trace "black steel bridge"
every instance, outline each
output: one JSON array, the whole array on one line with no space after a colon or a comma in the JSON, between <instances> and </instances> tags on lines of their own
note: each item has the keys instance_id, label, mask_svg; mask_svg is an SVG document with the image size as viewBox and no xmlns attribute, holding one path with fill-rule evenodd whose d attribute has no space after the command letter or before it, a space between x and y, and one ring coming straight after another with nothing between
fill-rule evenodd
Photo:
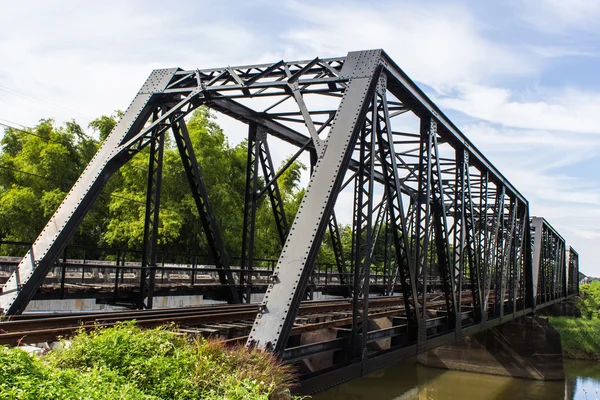
<instances>
[{"instance_id":1,"label":"black steel bridge","mask_svg":"<svg viewBox=\"0 0 600 400\"><path fill-rule=\"evenodd\" d=\"M1 260L0 266L6 274L0 300L0 309L14 320L1 324L0 343L14 343L16 337L38 339L71 330L79 323L111 321L134 318L148 327L174 319L186 329L204 335L238 326L240 332L229 339L272 352L300 366L303 381L317 389L341 382L444 344L528 314L578 293L578 254L544 218L530 216L528 201L382 50L354 51L344 57L196 70L166 69L153 71L111 133L23 258ZM202 105L248 124L248 151L242 237L242 255L229 255L225 252L216 216L187 132L185 116ZM112 174L145 147L150 150L143 250L135 256L128 250L67 247L70 238ZM209 255L187 255L166 259L157 249L163 152L166 134L172 134L179 151L209 249ZM50 317L23 313L31 299L87 297L141 309L113 314L85 314ZM277 179L304 151L311 156L311 176L295 220L288 220ZM281 253L277 261L254 259L257 200L268 197L281 241ZM153 310L155 295L200 294L229 303L216 308ZM274 166L268 145L278 139L297 147L297 151L279 171ZM324 265L315 262L324 240L333 248L336 264ZM351 249L345 249L340 237L338 221L351 221L352 237ZM374 246L384 240L387 256L381 268L373 268ZM352 198L352 211L344 214L343 197ZM265 293L259 304L250 304L254 294ZM330 296L327 300L311 300L316 292Z\"/></svg>"}]
</instances>

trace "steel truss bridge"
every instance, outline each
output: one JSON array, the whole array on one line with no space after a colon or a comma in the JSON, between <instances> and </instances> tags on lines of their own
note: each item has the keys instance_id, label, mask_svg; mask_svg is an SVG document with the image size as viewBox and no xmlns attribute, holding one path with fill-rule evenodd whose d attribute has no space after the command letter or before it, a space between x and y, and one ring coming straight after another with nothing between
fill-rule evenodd
<instances>
[{"instance_id":1,"label":"steel truss bridge","mask_svg":"<svg viewBox=\"0 0 600 400\"><path fill-rule=\"evenodd\" d=\"M282 248L277 264L268 271L262 302L245 318L254 318L246 344L277 353L284 360L299 362L324 353L334 353L333 362L320 369L312 369L303 377L317 387L325 387L535 311L578 292L578 255L543 218L530 217L528 201L382 50L350 52L346 57L198 70L162 69L153 71L111 133L3 286L0 305L5 315L21 314L61 257L68 241L112 174L143 149L150 148L144 239L134 296L137 308L152 309L160 266L157 243L163 151L167 132L173 134L206 237L211 264L223 295L230 304L248 302L261 270L254 258L257 201L265 195L269 200ZM233 268L230 255L226 254L208 191L191 144L184 117L203 105L248 125L248 149L241 257ZM330 277L329 285L337 285L348 316L333 339L304 343L296 336L299 312L317 273ZM304 151L311 155L311 177L294 221L287 218L277 179ZM269 147L277 138L299 149L279 171L274 167ZM373 326L376 311L381 307L376 293L388 298L398 294L395 314L388 316L389 327ZM315 262L324 239L332 247L337 263L324 272ZM385 241L386 259L379 279L374 278L374 249L377 241ZM349 253L344 250L337 221L351 221L352 241ZM352 198L352 211L343 219L343 198ZM383 339L391 339L386 346L373 346Z\"/></svg>"}]
</instances>

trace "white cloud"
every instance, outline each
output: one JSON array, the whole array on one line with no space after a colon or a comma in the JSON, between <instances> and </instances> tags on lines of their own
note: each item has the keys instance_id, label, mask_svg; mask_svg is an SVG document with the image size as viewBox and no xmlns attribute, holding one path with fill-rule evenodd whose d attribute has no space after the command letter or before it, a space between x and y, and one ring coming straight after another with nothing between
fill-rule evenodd
<instances>
[{"instance_id":1,"label":"white cloud","mask_svg":"<svg viewBox=\"0 0 600 400\"><path fill-rule=\"evenodd\" d=\"M79 2L70 0L52 4L43 1L23 3L14 2L3 8L0 31L0 54L6 55L0 67L0 85L59 105L25 103L9 92L0 88L0 97L5 105L0 111L0 117L29 125L34 124L38 119L53 116L62 121L75 117L85 125L93 117L119 109L125 109L152 69L179 66L186 68L207 67L247 62L260 41L254 33L243 26L227 20L217 21L203 20L199 23L183 23L188 16L185 9L170 8L168 12L162 12L165 4L155 5L141 1L92 3L82 6Z\"/></svg>"},{"instance_id":2,"label":"white cloud","mask_svg":"<svg viewBox=\"0 0 600 400\"><path fill-rule=\"evenodd\" d=\"M600 93L585 92L574 89L566 89L558 91L539 91L533 94L521 93L525 97L534 97L540 100L516 100L514 92L508 89L471 84L456 85L457 93L451 97L439 97L438 102L442 107L456 110L473 117L511 127L531 129L539 129L586 133L600 133L600 114L596 111L600 109Z\"/></svg>"},{"instance_id":3,"label":"white cloud","mask_svg":"<svg viewBox=\"0 0 600 400\"><path fill-rule=\"evenodd\" d=\"M563 33L566 31L581 31L596 32L599 30L598 19L600 16L600 3L593 0L518 0L515 4L515 11L534 27L545 32L558 33Z\"/></svg>"},{"instance_id":4,"label":"white cloud","mask_svg":"<svg viewBox=\"0 0 600 400\"><path fill-rule=\"evenodd\" d=\"M600 137L585 135L580 135L565 131L536 130L505 128L494 127L488 123L478 123L464 126L463 131L477 146L485 154L492 159L497 158L499 165L506 163L507 168L511 166L513 160L518 160L519 168L534 169L540 172L555 171L563 167L579 163L596 157L600 148Z\"/></svg>"},{"instance_id":5,"label":"white cloud","mask_svg":"<svg viewBox=\"0 0 600 400\"><path fill-rule=\"evenodd\" d=\"M533 60L520 56L518 49L510 49L498 43L485 40L477 21L467 9L446 3L424 6L420 4L405 2L400 8L393 3L385 3L376 9L353 3L344 3L343 8L337 4L313 6L304 3L290 2L289 6L294 16L306 22L298 27L291 27L284 35L302 54L311 55L317 54L327 56L344 54L349 50L383 48L412 78L437 88L452 86L457 82L478 82L507 75L521 75L532 73L536 68Z\"/></svg>"},{"instance_id":6,"label":"white cloud","mask_svg":"<svg viewBox=\"0 0 600 400\"><path fill-rule=\"evenodd\" d=\"M555 45L557 44L543 45L537 45L529 46L529 50L535 54L545 58L553 58L576 57L599 57L600 53L589 46L583 45L578 46L572 44Z\"/></svg>"}]
</instances>

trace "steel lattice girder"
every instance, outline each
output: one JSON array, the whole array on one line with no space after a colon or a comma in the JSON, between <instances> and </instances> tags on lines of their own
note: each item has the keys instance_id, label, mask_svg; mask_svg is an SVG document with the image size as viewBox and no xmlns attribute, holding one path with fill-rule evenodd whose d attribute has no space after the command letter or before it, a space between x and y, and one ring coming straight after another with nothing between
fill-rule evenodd
<instances>
[{"instance_id":1,"label":"steel lattice girder","mask_svg":"<svg viewBox=\"0 0 600 400\"><path fill-rule=\"evenodd\" d=\"M567 257L568 263L568 273L567 277L568 281L567 283L568 291L568 295L577 294L579 293L579 256L577 252L569 245Z\"/></svg>"},{"instance_id":2,"label":"steel lattice girder","mask_svg":"<svg viewBox=\"0 0 600 400\"><path fill-rule=\"evenodd\" d=\"M542 217L531 217L531 230L532 240L534 296L536 305L541 305L550 301L556 300L567 295L567 263L576 262L573 260L567 260L566 247L566 243L563 237Z\"/></svg>"},{"instance_id":3,"label":"steel lattice girder","mask_svg":"<svg viewBox=\"0 0 600 400\"><path fill-rule=\"evenodd\" d=\"M424 94L381 50L350 52L347 57L199 70L166 69L154 71L23 260L0 296L0 305L6 314L21 313L112 173L146 146L154 146L169 130L173 131L215 264L220 270L220 281L230 289L229 302L240 302L244 281L232 275L219 231L185 125L184 117L202 104L250 125L250 133L244 225L244 268L252 265L253 209L257 198L268 192L283 249L249 339L250 345L281 352L285 346L327 228L330 232L341 283L351 291L355 305L353 332L356 356L364 357L365 331L372 253L379 239L378 232L385 224L386 255L394 254L384 279L391 295L397 287L403 296L411 339L422 345L428 339L426 330L428 277L440 277L445 297L449 328L461 337L461 313L472 313L482 327L485 320L533 308L538 286L555 298L574 291L572 280L578 270L577 252L569 252L569 274L559 265L542 269L545 282L539 286L540 259L552 253L567 260L559 239L548 234L546 253L533 253L527 201ZM288 227L276 179L303 151L311 152L316 163L295 221ZM349 274L337 225L340 215L335 210L337 196L353 181L356 195L353 222L355 248ZM272 136L300 148L285 166L275 173L266 139ZM147 263L152 269L156 238L151 232L157 221L148 217ZM158 209L157 180L149 180L149 216ZM416 133L396 122L407 114L418 119ZM260 160L266 185L258 194L256 183ZM465 290L473 291L474 301L466 308L460 298ZM548 278L557 278L554 286L546 284ZM312 102L314 96L330 102Z\"/></svg>"}]
</instances>

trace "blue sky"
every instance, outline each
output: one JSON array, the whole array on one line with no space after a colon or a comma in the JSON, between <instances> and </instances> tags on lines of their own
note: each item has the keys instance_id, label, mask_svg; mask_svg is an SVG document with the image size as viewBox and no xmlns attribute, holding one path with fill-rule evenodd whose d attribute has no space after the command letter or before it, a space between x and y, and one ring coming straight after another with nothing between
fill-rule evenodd
<instances>
[{"instance_id":1,"label":"blue sky","mask_svg":"<svg viewBox=\"0 0 600 400\"><path fill-rule=\"evenodd\" d=\"M0 0L0 121L32 126L41 118L53 117L60 122L74 118L85 127L92 118L126 107L152 69L175 66L194 68L345 55L350 50L382 48L408 73L530 201L532 215L545 216L580 254L582 272L600 277L600 182L599 171L600 125L600 2L587 0L425 1L251 1L87 1L19 2ZM224 118L221 123L233 142L240 141L242 129Z\"/></svg>"}]
</instances>

